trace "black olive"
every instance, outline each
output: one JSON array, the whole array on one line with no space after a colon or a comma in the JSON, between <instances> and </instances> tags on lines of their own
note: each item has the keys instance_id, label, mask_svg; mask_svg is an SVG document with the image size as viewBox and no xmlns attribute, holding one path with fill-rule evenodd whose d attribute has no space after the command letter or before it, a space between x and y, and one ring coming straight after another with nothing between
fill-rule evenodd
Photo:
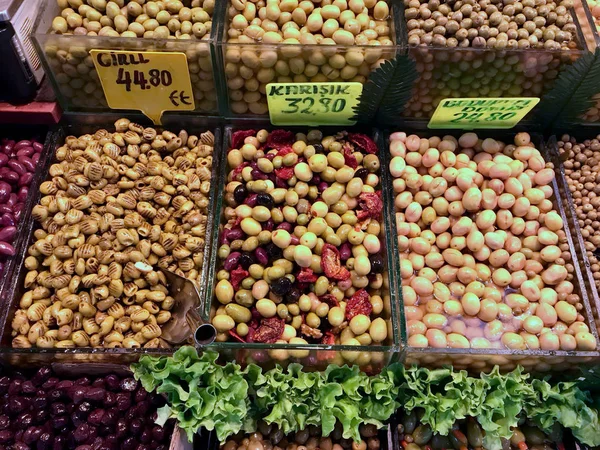
<instances>
[{"instance_id":1,"label":"black olive","mask_svg":"<svg viewBox=\"0 0 600 450\"><path fill-rule=\"evenodd\" d=\"M314 144L313 143L314 150L315 148L316 153L322 153L324 152L324 148L322 144L318 143Z\"/></svg>"},{"instance_id":2,"label":"black olive","mask_svg":"<svg viewBox=\"0 0 600 450\"><path fill-rule=\"evenodd\" d=\"M285 277L283 277L274 281L271 286L271 291L275 294L280 296L284 295L288 293L292 287L292 283L291 280Z\"/></svg>"},{"instance_id":3,"label":"black olive","mask_svg":"<svg viewBox=\"0 0 600 450\"><path fill-rule=\"evenodd\" d=\"M296 287L294 287L290 289L290 290L287 294L287 300L292 303L296 303L301 295L301 290Z\"/></svg>"},{"instance_id":4,"label":"black olive","mask_svg":"<svg viewBox=\"0 0 600 450\"><path fill-rule=\"evenodd\" d=\"M272 209L274 206L274 202L273 198L270 194L266 193L261 193L257 195L256 200L258 205L267 207L268 209Z\"/></svg>"},{"instance_id":5,"label":"black olive","mask_svg":"<svg viewBox=\"0 0 600 450\"><path fill-rule=\"evenodd\" d=\"M354 174L354 177L357 177L364 181L366 178L368 174L368 170L366 168L362 167L358 169L357 169Z\"/></svg>"},{"instance_id":6,"label":"black olive","mask_svg":"<svg viewBox=\"0 0 600 450\"><path fill-rule=\"evenodd\" d=\"M383 273L384 271L384 261L382 256L378 254L374 254L369 256L369 259L371 264L371 268L372 272L377 273Z\"/></svg>"},{"instance_id":7,"label":"black olive","mask_svg":"<svg viewBox=\"0 0 600 450\"><path fill-rule=\"evenodd\" d=\"M244 184L240 184L234 189L234 193L233 193L236 203L241 204L243 203L246 198L248 194L248 190L247 190L245 185Z\"/></svg>"},{"instance_id":8,"label":"black olive","mask_svg":"<svg viewBox=\"0 0 600 450\"><path fill-rule=\"evenodd\" d=\"M251 265L254 264L254 257L249 253L244 252L240 257L239 262L242 267L244 270L248 270Z\"/></svg>"},{"instance_id":9,"label":"black olive","mask_svg":"<svg viewBox=\"0 0 600 450\"><path fill-rule=\"evenodd\" d=\"M281 249L271 242L265 246L265 249L268 255L272 260L279 259L282 255L283 254Z\"/></svg>"}]
</instances>

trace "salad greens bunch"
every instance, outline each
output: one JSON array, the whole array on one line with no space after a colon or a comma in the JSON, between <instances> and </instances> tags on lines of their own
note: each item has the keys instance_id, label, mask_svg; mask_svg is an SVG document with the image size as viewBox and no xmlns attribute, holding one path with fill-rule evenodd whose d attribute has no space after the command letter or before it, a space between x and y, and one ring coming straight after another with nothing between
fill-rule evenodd
<instances>
[{"instance_id":1,"label":"salad greens bunch","mask_svg":"<svg viewBox=\"0 0 600 450\"><path fill-rule=\"evenodd\" d=\"M356 367L330 365L324 372L305 372L299 364L290 364L285 369L279 366L267 371L251 364L244 368L235 363L217 364L218 353L206 352L199 356L194 347L183 347L169 357L143 356L131 369L147 391L156 391L166 396L168 404L159 411L159 421L175 418L190 440L201 427L215 431L220 442L240 431L255 432L257 420L276 425L286 434L302 430L311 425L320 425L324 436L330 435L337 421L342 425L343 437L360 440L359 425L373 424L381 428L400 407L406 411L419 410L422 423L429 425L435 433L448 434L456 420L475 416L485 433L484 448L491 450L500 449L500 438L511 438L511 428L525 417L549 434L557 424L570 429L578 440L589 445L600 445L600 423L590 395L571 382L550 383L547 379L533 379L520 368L502 375L497 368L488 374L472 377L465 372L450 369L406 368L400 364L392 364L377 375L368 376Z\"/></svg>"}]
</instances>

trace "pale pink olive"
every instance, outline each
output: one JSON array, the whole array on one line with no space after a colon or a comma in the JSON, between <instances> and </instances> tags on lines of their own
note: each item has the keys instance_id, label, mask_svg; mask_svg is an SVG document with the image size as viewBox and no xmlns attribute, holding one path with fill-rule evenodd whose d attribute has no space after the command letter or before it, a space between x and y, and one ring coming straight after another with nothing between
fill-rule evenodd
<instances>
[{"instance_id":1,"label":"pale pink olive","mask_svg":"<svg viewBox=\"0 0 600 450\"><path fill-rule=\"evenodd\" d=\"M470 340L471 348L476 349L488 349L492 347L491 342L487 339L483 337L475 337Z\"/></svg>"},{"instance_id":2,"label":"pale pink olive","mask_svg":"<svg viewBox=\"0 0 600 450\"><path fill-rule=\"evenodd\" d=\"M441 314L430 313L424 315L422 320L425 325L430 329L443 329L447 325L448 321L445 316Z\"/></svg>"},{"instance_id":3,"label":"pale pink olive","mask_svg":"<svg viewBox=\"0 0 600 450\"><path fill-rule=\"evenodd\" d=\"M540 346L542 350L560 350L560 340L558 336L550 332L545 332L547 333L542 333L539 337Z\"/></svg>"},{"instance_id":4,"label":"pale pink olive","mask_svg":"<svg viewBox=\"0 0 600 450\"><path fill-rule=\"evenodd\" d=\"M503 345L507 348L515 350L526 350L526 345L525 341L521 335L511 332L507 332L502 336L501 341Z\"/></svg>"},{"instance_id":5,"label":"pale pink olive","mask_svg":"<svg viewBox=\"0 0 600 450\"><path fill-rule=\"evenodd\" d=\"M409 336L411 336L417 334L422 334L424 335L427 330L427 328L424 323L418 320L409 320L407 323L407 331Z\"/></svg>"},{"instance_id":6,"label":"pale pink olive","mask_svg":"<svg viewBox=\"0 0 600 450\"><path fill-rule=\"evenodd\" d=\"M447 348L447 340L446 333L438 329L427 329L426 336L429 346L435 348Z\"/></svg>"},{"instance_id":7,"label":"pale pink olive","mask_svg":"<svg viewBox=\"0 0 600 450\"><path fill-rule=\"evenodd\" d=\"M523 322L523 328L529 333L538 335L544 327L544 323L540 317L536 316L528 316Z\"/></svg>"},{"instance_id":8,"label":"pale pink olive","mask_svg":"<svg viewBox=\"0 0 600 450\"><path fill-rule=\"evenodd\" d=\"M576 321L578 314L576 308L572 305L565 301L562 300L555 304L555 309L559 319L567 324L570 324Z\"/></svg>"},{"instance_id":9,"label":"pale pink olive","mask_svg":"<svg viewBox=\"0 0 600 450\"><path fill-rule=\"evenodd\" d=\"M563 334L559 336L560 348L561 350L568 351L572 351L577 349L577 341L575 337L571 335L567 334Z\"/></svg>"},{"instance_id":10,"label":"pale pink olive","mask_svg":"<svg viewBox=\"0 0 600 450\"><path fill-rule=\"evenodd\" d=\"M480 309L477 315L480 319L486 322L489 322L496 319L498 315L498 307L495 301L487 299L483 299L480 304Z\"/></svg>"},{"instance_id":11,"label":"pale pink olive","mask_svg":"<svg viewBox=\"0 0 600 450\"><path fill-rule=\"evenodd\" d=\"M535 313L543 322L545 326L550 327L554 326L558 320L558 316L556 310L550 304L540 303L536 309Z\"/></svg>"},{"instance_id":12,"label":"pale pink olive","mask_svg":"<svg viewBox=\"0 0 600 450\"><path fill-rule=\"evenodd\" d=\"M422 277L414 277L411 281L411 286L418 295L427 296L433 294L433 285L429 279Z\"/></svg>"},{"instance_id":13,"label":"pale pink olive","mask_svg":"<svg viewBox=\"0 0 600 450\"><path fill-rule=\"evenodd\" d=\"M575 335L577 345L580 350L589 351L595 350L597 345L596 340L592 334L588 332L580 332Z\"/></svg>"},{"instance_id":14,"label":"pale pink olive","mask_svg":"<svg viewBox=\"0 0 600 450\"><path fill-rule=\"evenodd\" d=\"M428 347L429 343L428 338L421 334L415 334L417 335L410 336L408 340L408 344L410 347L423 348Z\"/></svg>"},{"instance_id":15,"label":"pale pink olive","mask_svg":"<svg viewBox=\"0 0 600 450\"><path fill-rule=\"evenodd\" d=\"M470 343L468 339L462 335L457 333L451 333L447 335L447 346L451 348L470 348Z\"/></svg>"}]
</instances>

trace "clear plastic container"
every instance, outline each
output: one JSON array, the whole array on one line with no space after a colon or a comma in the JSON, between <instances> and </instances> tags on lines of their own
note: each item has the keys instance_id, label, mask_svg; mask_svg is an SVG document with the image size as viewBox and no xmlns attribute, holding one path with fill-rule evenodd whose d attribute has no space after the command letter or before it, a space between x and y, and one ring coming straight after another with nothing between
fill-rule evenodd
<instances>
[{"instance_id":1,"label":"clear plastic container","mask_svg":"<svg viewBox=\"0 0 600 450\"><path fill-rule=\"evenodd\" d=\"M366 83L370 74L385 60L393 58L399 51L398 45L384 45L379 46L359 45L307 45L251 43L236 43L228 42L229 19L225 13L223 32L219 34L216 42L218 63L221 74L222 91L227 94L226 108L222 114L228 117L263 116L268 113L266 94L266 84L271 83L314 82L345 82L356 81ZM387 22L390 29L390 38L395 44L399 43L400 18L398 4L390 0L390 17ZM228 0L226 5L230 7L232 1Z\"/></svg>"},{"instance_id":2,"label":"clear plastic container","mask_svg":"<svg viewBox=\"0 0 600 450\"><path fill-rule=\"evenodd\" d=\"M571 264L573 268L571 282L574 286L574 292L579 295L584 308L580 313L584 316L592 334L596 340L597 346L595 351L564 351L495 349L429 348L409 347L407 324L404 306L400 308L401 340L405 357L404 362L407 366L414 364L434 368L451 365L457 370L465 369L474 373L490 371L497 364L503 372L512 370L518 365L523 366L527 372L545 372L562 370L596 362L600 354L598 350L600 345L596 328L589 325L593 317L589 292L584 281L584 275L579 264L580 254L576 249L573 234L578 234L578 229L574 224L566 193L568 189L558 157L544 146L541 136L532 135L532 140L547 162L554 163L556 177L551 184L555 194L552 199L555 209L562 218L567 241L571 250ZM424 132L401 129L408 134L416 134L422 137L447 135L460 136L460 132L446 130L442 133L431 131ZM514 136L504 132L488 132L478 131L478 137L491 137L511 143ZM391 239L393 254L399 254L397 239ZM394 204L394 193L392 188L389 193L388 203ZM394 225L396 220L394 211L388 219ZM386 136L387 148L389 148L389 136ZM396 272L401 271L398 265Z\"/></svg>"},{"instance_id":3,"label":"clear plastic container","mask_svg":"<svg viewBox=\"0 0 600 450\"><path fill-rule=\"evenodd\" d=\"M66 111L77 111L100 112L109 110L99 78L89 53L93 49L126 50L164 52L181 52L186 54L195 103L194 114L208 114L217 112L217 95L213 65L212 44L217 32L216 18L213 16L213 26L209 38L200 40L157 39L50 34L50 24L40 20L44 16L40 14L34 28L33 39L47 75L51 82L60 105ZM52 17L60 14L60 9L55 1L48 1L45 7L53 10Z\"/></svg>"},{"instance_id":4,"label":"clear plastic container","mask_svg":"<svg viewBox=\"0 0 600 450\"><path fill-rule=\"evenodd\" d=\"M24 266L24 260L28 256L27 249L32 240L33 234L38 225L31 215L31 209L40 202L41 194L37 188L27 203L27 214L23 219L17 246L17 253L10 271L6 273L6 281L0 293L0 304L5 305L0 312L0 358L12 365L19 366L48 364L56 362L71 362L75 361L88 362L129 364L136 361L143 355L171 355L176 349L166 344L160 348L101 348L83 347L62 349L58 348L47 349L37 348L12 348L11 323L24 291L24 280L28 271ZM56 161L55 150L63 144L66 136L72 135L79 136L85 133L93 133L99 129L114 130L114 119L111 123L105 115L90 119L95 125L83 125L65 126L56 130L48 140L46 151L48 156L38 172L34 181L36 187L49 177L48 173L50 166ZM174 119L172 126L166 125L162 129L177 130L184 129L201 133L207 129L207 123L201 119L192 119L187 116ZM201 307L208 271L210 249L207 242L199 286ZM221 129L212 128L215 138L214 155L217 159L221 145ZM208 210L206 240L211 233L212 218ZM209 197L213 202L217 186L212 182ZM211 179L216 179L217 164L213 163ZM144 118L136 115L137 123L143 123ZM189 335L188 343L193 343L193 336Z\"/></svg>"},{"instance_id":5,"label":"clear plastic container","mask_svg":"<svg viewBox=\"0 0 600 450\"><path fill-rule=\"evenodd\" d=\"M242 343L233 341L216 342L203 348L218 351L222 359L244 363L254 363L266 368L272 367L277 363L283 365L297 361L310 370L324 370L328 364L339 364L352 363L358 365L367 372L375 373L398 357L399 348L398 303L395 271L391 269L395 266L393 252L385 251L389 248L390 225L389 221L384 221L385 240L382 247L386 268L384 272L384 284L387 295L383 296L384 307L382 314L388 325L388 338L384 345L355 346L315 344L302 345L280 344ZM225 222L224 211L223 190L227 184L226 180L229 169L226 156L230 146L233 129L228 126L224 132L224 146L220 153L218 178L215 184L219 186L212 212L215 222L209 242L211 252L203 316L208 321L213 315L218 303L214 295L214 288L217 282L216 275L221 266L217 255L220 233ZM380 150L382 191L386 192L391 189L389 177L384 169L386 152ZM386 211L390 204L384 201L384 219L392 211ZM376 130L373 135L378 143L380 135ZM340 130L322 129L323 133L339 131ZM263 127L254 127L257 131ZM287 126L286 129L296 130ZM296 131L308 131L304 129Z\"/></svg>"},{"instance_id":6,"label":"clear plastic container","mask_svg":"<svg viewBox=\"0 0 600 450\"><path fill-rule=\"evenodd\" d=\"M415 61L418 74L415 84L412 99L405 105L402 118L429 120L442 99L449 98L511 97L541 97L549 91L561 70L572 63L584 53L588 45L582 31L581 23L587 24L585 13L576 8L572 12L577 29L576 43L578 49L553 51L536 49L524 49L456 48L425 46L408 46L408 55ZM526 117L531 118L535 113L535 107Z\"/></svg>"}]
</instances>

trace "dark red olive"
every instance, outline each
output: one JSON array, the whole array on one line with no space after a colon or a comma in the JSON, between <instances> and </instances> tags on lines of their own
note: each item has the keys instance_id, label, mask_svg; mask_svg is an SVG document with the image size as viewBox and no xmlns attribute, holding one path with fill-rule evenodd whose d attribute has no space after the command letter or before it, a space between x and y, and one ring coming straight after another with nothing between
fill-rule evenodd
<instances>
[{"instance_id":1,"label":"dark red olive","mask_svg":"<svg viewBox=\"0 0 600 450\"><path fill-rule=\"evenodd\" d=\"M163 428L163 427L157 425L153 427L152 431L152 435L155 440L159 442L163 440L165 436L165 432Z\"/></svg>"},{"instance_id":2,"label":"dark red olive","mask_svg":"<svg viewBox=\"0 0 600 450\"><path fill-rule=\"evenodd\" d=\"M81 423L74 432L73 435L76 441L82 443L88 440L90 436L90 426L86 423Z\"/></svg>"},{"instance_id":3,"label":"dark red olive","mask_svg":"<svg viewBox=\"0 0 600 450\"><path fill-rule=\"evenodd\" d=\"M99 425L103 423L103 419L105 414L105 410L99 408L94 410L89 414L88 418L88 422L93 425Z\"/></svg>"},{"instance_id":4,"label":"dark red olive","mask_svg":"<svg viewBox=\"0 0 600 450\"><path fill-rule=\"evenodd\" d=\"M67 413L67 407L64 403L56 402L51 405L50 410L52 414L56 416L63 415Z\"/></svg>"},{"instance_id":5,"label":"dark red olive","mask_svg":"<svg viewBox=\"0 0 600 450\"><path fill-rule=\"evenodd\" d=\"M105 377L105 384L107 389L114 390L118 390L120 387L120 378L115 375L112 374Z\"/></svg>"},{"instance_id":6,"label":"dark red olive","mask_svg":"<svg viewBox=\"0 0 600 450\"><path fill-rule=\"evenodd\" d=\"M0 443L2 443L6 444L10 443L13 439L14 433L10 430L6 429L1 431L0 432Z\"/></svg>"},{"instance_id":7,"label":"dark red olive","mask_svg":"<svg viewBox=\"0 0 600 450\"><path fill-rule=\"evenodd\" d=\"M37 450L50 450L52 447L53 437L51 433L46 432L41 434L37 442L36 447Z\"/></svg>"},{"instance_id":8,"label":"dark red olive","mask_svg":"<svg viewBox=\"0 0 600 450\"><path fill-rule=\"evenodd\" d=\"M40 427L36 426L32 426L27 429L23 435L23 436L22 440L28 445L30 445L37 441L42 434L44 430Z\"/></svg>"},{"instance_id":9,"label":"dark red olive","mask_svg":"<svg viewBox=\"0 0 600 450\"><path fill-rule=\"evenodd\" d=\"M134 437L128 437L122 442L121 447L122 450L136 450L138 443Z\"/></svg>"},{"instance_id":10,"label":"dark red olive","mask_svg":"<svg viewBox=\"0 0 600 450\"><path fill-rule=\"evenodd\" d=\"M89 389L88 389L85 396L88 400L99 402L103 401L106 393L105 389L101 387L94 387Z\"/></svg>"}]
</instances>

